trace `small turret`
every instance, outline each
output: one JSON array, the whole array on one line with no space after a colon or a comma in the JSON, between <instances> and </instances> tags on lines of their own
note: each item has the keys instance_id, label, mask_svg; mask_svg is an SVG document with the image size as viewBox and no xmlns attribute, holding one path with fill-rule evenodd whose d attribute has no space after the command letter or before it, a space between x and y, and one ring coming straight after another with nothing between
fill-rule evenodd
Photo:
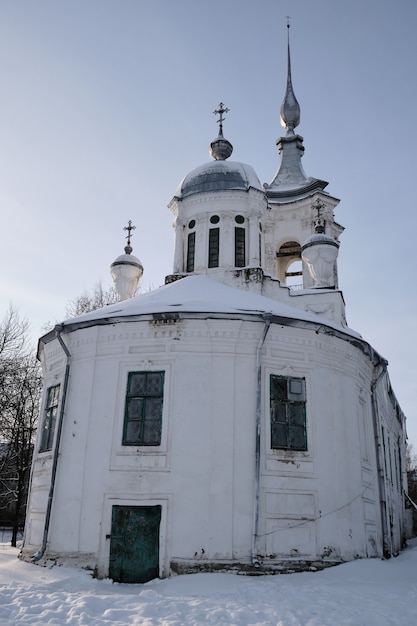
<instances>
[{"instance_id":1,"label":"small turret","mask_svg":"<svg viewBox=\"0 0 417 626\"><path fill-rule=\"evenodd\" d=\"M304 277L304 288L311 287L317 289L333 289L338 287L337 282L337 270L336 263L340 244L332 237L325 234L325 227L324 222L320 216L320 209L324 206L318 201L315 206L317 210L318 214L314 227L314 234L307 238L301 249L302 259L308 269L308 273Z\"/></svg>"},{"instance_id":2,"label":"small turret","mask_svg":"<svg viewBox=\"0 0 417 626\"><path fill-rule=\"evenodd\" d=\"M131 231L136 228L129 219L128 226L122 229L128 231L127 240L127 244L124 249L125 253L119 256L110 266L110 270L120 302L134 296L136 292L139 281L143 273L143 266L140 260L135 256L131 254L133 250L131 246Z\"/></svg>"}]
</instances>

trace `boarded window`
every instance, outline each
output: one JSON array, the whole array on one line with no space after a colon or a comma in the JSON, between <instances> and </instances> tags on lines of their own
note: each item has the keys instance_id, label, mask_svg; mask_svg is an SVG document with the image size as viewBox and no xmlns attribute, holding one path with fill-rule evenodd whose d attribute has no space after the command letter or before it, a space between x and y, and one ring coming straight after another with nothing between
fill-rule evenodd
<instances>
[{"instance_id":1,"label":"boarded window","mask_svg":"<svg viewBox=\"0 0 417 626\"><path fill-rule=\"evenodd\" d=\"M239 227L235 227L235 267L244 267L246 263L245 262L245 255L246 257L245 248L245 228Z\"/></svg>"},{"instance_id":2,"label":"boarded window","mask_svg":"<svg viewBox=\"0 0 417 626\"><path fill-rule=\"evenodd\" d=\"M271 449L277 449L300 450L307 450L306 417L305 379L270 375L270 406L271 428Z\"/></svg>"},{"instance_id":3,"label":"boarded window","mask_svg":"<svg viewBox=\"0 0 417 626\"><path fill-rule=\"evenodd\" d=\"M208 263L208 268L214 268L219 266L219 236L220 228L210 228L209 231L209 240Z\"/></svg>"},{"instance_id":4,"label":"boarded window","mask_svg":"<svg viewBox=\"0 0 417 626\"><path fill-rule=\"evenodd\" d=\"M188 234L187 260L186 269L187 272L193 272L194 270L195 248L195 232L193 232Z\"/></svg>"},{"instance_id":5,"label":"boarded window","mask_svg":"<svg viewBox=\"0 0 417 626\"><path fill-rule=\"evenodd\" d=\"M58 407L60 385L56 385L49 388L47 392L47 397L43 417L41 437L39 452L47 451L52 449L54 437Z\"/></svg>"},{"instance_id":6,"label":"boarded window","mask_svg":"<svg viewBox=\"0 0 417 626\"><path fill-rule=\"evenodd\" d=\"M128 378L124 421L123 440L123 445L151 446L158 446L161 442L162 414L163 400L164 372L130 372Z\"/></svg>"}]
</instances>

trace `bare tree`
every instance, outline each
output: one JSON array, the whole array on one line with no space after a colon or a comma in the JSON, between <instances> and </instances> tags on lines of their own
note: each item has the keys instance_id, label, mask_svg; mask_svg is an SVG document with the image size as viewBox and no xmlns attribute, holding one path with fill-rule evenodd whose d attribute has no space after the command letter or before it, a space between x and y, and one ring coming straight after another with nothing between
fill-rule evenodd
<instances>
[{"instance_id":1,"label":"bare tree","mask_svg":"<svg viewBox=\"0 0 417 626\"><path fill-rule=\"evenodd\" d=\"M84 314L117 302L118 298L117 294L113 286L104 289L100 281L90 292L86 290L78 297L68 302L66 309L66 315L70 318Z\"/></svg>"},{"instance_id":2,"label":"bare tree","mask_svg":"<svg viewBox=\"0 0 417 626\"><path fill-rule=\"evenodd\" d=\"M0 322L0 357L3 362L10 358L13 359L23 352L28 339L28 333L29 325L27 320L20 318L18 310L11 303L8 309L2 320Z\"/></svg>"},{"instance_id":3,"label":"bare tree","mask_svg":"<svg viewBox=\"0 0 417 626\"><path fill-rule=\"evenodd\" d=\"M0 323L0 519L5 523L12 525L12 545L16 545L18 530L24 521L27 493L34 439L36 431L42 382L40 367L34 354L34 349L28 338L28 322L20 317L17 310L11 305Z\"/></svg>"},{"instance_id":4,"label":"bare tree","mask_svg":"<svg viewBox=\"0 0 417 626\"><path fill-rule=\"evenodd\" d=\"M408 488L408 496L411 500L413 504L413 530L415 535L417 535L417 512L416 508L417 502L417 455L414 450L412 444L407 444L406 453L407 486Z\"/></svg>"},{"instance_id":5,"label":"bare tree","mask_svg":"<svg viewBox=\"0 0 417 626\"><path fill-rule=\"evenodd\" d=\"M412 444L407 444L406 453L407 476L408 482L408 494L411 499L417 504L417 455L415 452Z\"/></svg>"}]
</instances>

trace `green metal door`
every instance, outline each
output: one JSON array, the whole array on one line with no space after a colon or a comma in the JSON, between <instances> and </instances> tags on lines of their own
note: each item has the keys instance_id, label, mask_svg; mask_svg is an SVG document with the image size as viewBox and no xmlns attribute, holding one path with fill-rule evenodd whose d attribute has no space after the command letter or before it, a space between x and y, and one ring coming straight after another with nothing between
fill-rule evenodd
<instances>
[{"instance_id":1,"label":"green metal door","mask_svg":"<svg viewBox=\"0 0 417 626\"><path fill-rule=\"evenodd\" d=\"M122 506L114 505L112 509L112 521L110 543L110 552L109 575L115 582L128 583L144 583L157 577L159 573L159 531L161 516L161 506Z\"/></svg>"}]
</instances>

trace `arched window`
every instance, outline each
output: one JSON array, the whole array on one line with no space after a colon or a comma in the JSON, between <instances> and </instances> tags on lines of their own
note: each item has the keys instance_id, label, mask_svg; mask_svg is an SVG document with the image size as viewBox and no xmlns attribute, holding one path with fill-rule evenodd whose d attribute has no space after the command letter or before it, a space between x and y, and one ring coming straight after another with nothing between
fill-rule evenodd
<instances>
[{"instance_id":1,"label":"arched window","mask_svg":"<svg viewBox=\"0 0 417 626\"><path fill-rule=\"evenodd\" d=\"M289 241L282 244L277 253L277 275L280 281L287 285L292 285L302 283L302 275L301 252L300 244L294 241Z\"/></svg>"}]
</instances>

